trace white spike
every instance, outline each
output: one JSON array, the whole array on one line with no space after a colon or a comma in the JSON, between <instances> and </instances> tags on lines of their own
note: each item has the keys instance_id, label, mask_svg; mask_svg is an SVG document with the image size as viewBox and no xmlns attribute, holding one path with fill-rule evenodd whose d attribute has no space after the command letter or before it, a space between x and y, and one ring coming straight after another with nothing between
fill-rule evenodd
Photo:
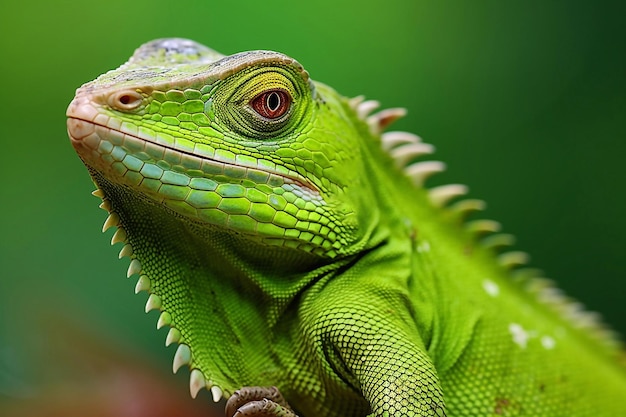
<instances>
[{"instance_id":1,"label":"white spike","mask_svg":"<svg viewBox=\"0 0 626 417\"><path fill-rule=\"evenodd\" d=\"M616 350L621 352L623 345L620 334L607 328L606 324L602 323L598 323L597 327L587 330L592 332L596 339L602 343L610 349Z\"/></svg>"},{"instance_id":2,"label":"white spike","mask_svg":"<svg viewBox=\"0 0 626 417\"><path fill-rule=\"evenodd\" d=\"M582 305L579 303L574 303L568 300L568 298L564 295L563 291L555 287L544 288L537 296L537 299L541 302L547 305L554 307L558 310L561 306L566 305L581 305L581 312L582 310Z\"/></svg>"},{"instance_id":3,"label":"white spike","mask_svg":"<svg viewBox=\"0 0 626 417\"><path fill-rule=\"evenodd\" d=\"M111 204L109 200L107 199L103 199L101 203L99 204L99 208L100 208L109 212L110 210L111 212Z\"/></svg>"},{"instance_id":4,"label":"white spike","mask_svg":"<svg viewBox=\"0 0 626 417\"><path fill-rule=\"evenodd\" d=\"M198 369L193 369L190 374L190 390L191 396L195 399L198 393L201 389L206 387L206 380L202 372Z\"/></svg>"},{"instance_id":5,"label":"white spike","mask_svg":"<svg viewBox=\"0 0 626 417\"><path fill-rule=\"evenodd\" d=\"M135 294L137 294L142 291L149 291L151 286L151 283L149 278L145 275L141 275L138 280L135 287Z\"/></svg>"},{"instance_id":6,"label":"white spike","mask_svg":"<svg viewBox=\"0 0 626 417\"><path fill-rule=\"evenodd\" d=\"M359 104L363 102L365 98L363 95L359 95L348 100L349 106L354 110L356 110L357 109Z\"/></svg>"},{"instance_id":7,"label":"white spike","mask_svg":"<svg viewBox=\"0 0 626 417\"><path fill-rule=\"evenodd\" d=\"M141 271L141 264L139 260L135 259L132 259L130 263L127 272L127 277L129 277L135 274L139 274Z\"/></svg>"},{"instance_id":8,"label":"white spike","mask_svg":"<svg viewBox=\"0 0 626 417\"><path fill-rule=\"evenodd\" d=\"M375 100L368 100L358 104L356 110L357 114L360 119L365 120L366 118L369 114L380 106L379 102Z\"/></svg>"},{"instance_id":9,"label":"white spike","mask_svg":"<svg viewBox=\"0 0 626 417\"><path fill-rule=\"evenodd\" d=\"M223 393L220 387L216 386L212 386L210 390L213 398L213 401L216 403L220 401L223 395Z\"/></svg>"},{"instance_id":10,"label":"white spike","mask_svg":"<svg viewBox=\"0 0 626 417\"><path fill-rule=\"evenodd\" d=\"M449 207L450 210L457 213L460 216L465 216L472 212L480 211L485 210L486 206L486 202L482 200L476 199L465 199L455 203Z\"/></svg>"},{"instance_id":11,"label":"white spike","mask_svg":"<svg viewBox=\"0 0 626 417\"><path fill-rule=\"evenodd\" d=\"M523 265L529 262L530 258L526 252L516 251L508 252L502 254L498 256L498 261L500 265L506 268L512 268L519 265Z\"/></svg>"},{"instance_id":12,"label":"white spike","mask_svg":"<svg viewBox=\"0 0 626 417\"><path fill-rule=\"evenodd\" d=\"M168 333L166 337L165 345L168 346L172 344L173 343L179 342L181 337L180 331L173 327L168 331Z\"/></svg>"},{"instance_id":13,"label":"white spike","mask_svg":"<svg viewBox=\"0 0 626 417\"><path fill-rule=\"evenodd\" d=\"M122 243L126 241L127 237L127 235L123 227L118 227L111 240L111 245L113 245L117 243Z\"/></svg>"},{"instance_id":14,"label":"white spike","mask_svg":"<svg viewBox=\"0 0 626 417\"><path fill-rule=\"evenodd\" d=\"M428 196L432 204L438 207L442 207L448 204L451 199L467 194L468 190L467 186L460 184L449 184L431 188L428 192Z\"/></svg>"},{"instance_id":15,"label":"white spike","mask_svg":"<svg viewBox=\"0 0 626 417\"><path fill-rule=\"evenodd\" d=\"M500 223L492 220L483 219L479 220L474 220L466 223L466 230L471 233L479 234L488 233L494 233L500 231L501 227Z\"/></svg>"},{"instance_id":16,"label":"white spike","mask_svg":"<svg viewBox=\"0 0 626 417\"><path fill-rule=\"evenodd\" d=\"M600 314L596 312L587 311L583 311L577 316L573 318L572 322L575 327L580 328L594 328L600 325L602 319Z\"/></svg>"},{"instance_id":17,"label":"white spike","mask_svg":"<svg viewBox=\"0 0 626 417\"><path fill-rule=\"evenodd\" d=\"M525 290L532 293L536 291L537 285L536 281L542 282L544 280L550 283L550 281L544 278L539 278L545 276L545 272L537 268L522 267L522 268L515 269L510 272L512 280L517 282L521 284Z\"/></svg>"},{"instance_id":18,"label":"white spike","mask_svg":"<svg viewBox=\"0 0 626 417\"><path fill-rule=\"evenodd\" d=\"M160 315L156 325L157 329L170 325L172 322L171 314L166 311L162 311Z\"/></svg>"},{"instance_id":19,"label":"white spike","mask_svg":"<svg viewBox=\"0 0 626 417\"><path fill-rule=\"evenodd\" d=\"M486 237L480 242L482 246L493 249L497 249L502 247L511 246L515 244L515 237L510 234L497 234Z\"/></svg>"},{"instance_id":20,"label":"white spike","mask_svg":"<svg viewBox=\"0 0 626 417\"><path fill-rule=\"evenodd\" d=\"M150 294L147 300L145 307L145 312L147 313L152 310L157 310L161 308L162 304L161 298L158 295L154 294Z\"/></svg>"},{"instance_id":21,"label":"white spike","mask_svg":"<svg viewBox=\"0 0 626 417\"><path fill-rule=\"evenodd\" d=\"M182 366L191 364L191 351L188 345L184 344L180 344L177 349L174 356L173 363L173 373L177 373L177 372Z\"/></svg>"},{"instance_id":22,"label":"white spike","mask_svg":"<svg viewBox=\"0 0 626 417\"><path fill-rule=\"evenodd\" d=\"M114 226L118 226L119 224L119 216L115 213L113 212L109 214L109 215L105 221L101 232L105 232L110 228Z\"/></svg>"},{"instance_id":23,"label":"white spike","mask_svg":"<svg viewBox=\"0 0 626 417\"><path fill-rule=\"evenodd\" d=\"M388 151L393 148L402 144L418 143L422 141L420 137L414 134L409 132L399 131L392 131L381 134L382 146L384 150Z\"/></svg>"},{"instance_id":24,"label":"white spike","mask_svg":"<svg viewBox=\"0 0 626 417\"><path fill-rule=\"evenodd\" d=\"M535 275L532 273L533 269L529 267L528 271L531 271L526 276L530 277L525 287L528 292L536 294L539 296L542 292L548 288L553 288L555 284L554 281L546 278L541 278L542 273ZM521 274L526 270L522 269L518 272ZM514 272L515 276L517 276L517 272Z\"/></svg>"},{"instance_id":25,"label":"white spike","mask_svg":"<svg viewBox=\"0 0 626 417\"><path fill-rule=\"evenodd\" d=\"M129 244L125 244L120 251L118 256L119 258L120 259L124 257L129 257L133 255L133 253L132 246Z\"/></svg>"},{"instance_id":26,"label":"white spike","mask_svg":"<svg viewBox=\"0 0 626 417\"><path fill-rule=\"evenodd\" d=\"M565 303L564 314L573 317L581 313L585 309L584 305L581 302L573 301L566 304ZM558 290L561 295L562 291L557 289Z\"/></svg>"},{"instance_id":27,"label":"white spike","mask_svg":"<svg viewBox=\"0 0 626 417\"><path fill-rule=\"evenodd\" d=\"M105 196L103 190L99 188L98 188L90 193L95 197L104 198Z\"/></svg>"},{"instance_id":28,"label":"white spike","mask_svg":"<svg viewBox=\"0 0 626 417\"><path fill-rule=\"evenodd\" d=\"M395 163L399 168L403 168L410 162L415 159L424 155L432 154L434 151L434 146L430 144L421 142L417 143L408 143L394 148L389 151L389 154L393 157Z\"/></svg>"},{"instance_id":29,"label":"white spike","mask_svg":"<svg viewBox=\"0 0 626 417\"><path fill-rule=\"evenodd\" d=\"M389 108L378 112L368 117L367 117L366 121L370 128L370 131L374 134L379 134L395 121L407 115L407 110L404 108Z\"/></svg>"},{"instance_id":30,"label":"white spike","mask_svg":"<svg viewBox=\"0 0 626 417\"><path fill-rule=\"evenodd\" d=\"M416 186L422 186L427 178L434 174L445 170L445 163L438 161L425 161L421 162L413 163L404 169L405 174L409 176L413 181Z\"/></svg>"}]
</instances>

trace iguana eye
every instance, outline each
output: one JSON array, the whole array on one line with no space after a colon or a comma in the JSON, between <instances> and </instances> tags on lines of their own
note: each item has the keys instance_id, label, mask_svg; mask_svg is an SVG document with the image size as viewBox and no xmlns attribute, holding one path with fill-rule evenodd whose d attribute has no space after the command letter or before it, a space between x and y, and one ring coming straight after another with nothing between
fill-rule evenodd
<instances>
[{"instance_id":1,"label":"iguana eye","mask_svg":"<svg viewBox=\"0 0 626 417\"><path fill-rule=\"evenodd\" d=\"M256 113L265 118L273 120L280 118L289 110L291 103L291 97L288 92L279 89L262 92L251 100L250 104Z\"/></svg>"}]
</instances>

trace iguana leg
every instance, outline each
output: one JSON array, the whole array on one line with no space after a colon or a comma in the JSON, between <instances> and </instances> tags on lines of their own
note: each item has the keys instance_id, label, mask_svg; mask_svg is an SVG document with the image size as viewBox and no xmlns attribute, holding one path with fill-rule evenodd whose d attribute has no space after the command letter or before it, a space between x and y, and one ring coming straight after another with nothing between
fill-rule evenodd
<instances>
[{"instance_id":1,"label":"iguana leg","mask_svg":"<svg viewBox=\"0 0 626 417\"><path fill-rule=\"evenodd\" d=\"M347 381L354 389L359 391L370 407L370 417L399 416L442 417L446 415L442 389L433 363L411 315L411 306L401 292L378 288L374 285L363 285L355 291L355 286L340 286L327 291L328 296L317 298L311 309L303 314L308 320L309 335L324 353L325 368L331 373L338 374L343 381ZM305 315L311 311L310 316Z\"/></svg>"},{"instance_id":2,"label":"iguana leg","mask_svg":"<svg viewBox=\"0 0 626 417\"><path fill-rule=\"evenodd\" d=\"M228 399L225 410L227 417L297 417L278 389L275 387L245 387L234 392L232 396Z\"/></svg>"}]
</instances>

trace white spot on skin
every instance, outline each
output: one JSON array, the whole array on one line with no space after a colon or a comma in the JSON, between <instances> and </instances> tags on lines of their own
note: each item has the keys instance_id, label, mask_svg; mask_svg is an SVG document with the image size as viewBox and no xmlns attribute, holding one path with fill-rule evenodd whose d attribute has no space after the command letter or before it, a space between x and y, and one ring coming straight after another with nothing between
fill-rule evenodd
<instances>
[{"instance_id":1,"label":"white spot on skin","mask_svg":"<svg viewBox=\"0 0 626 417\"><path fill-rule=\"evenodd\" d=\"M482 284L483 288L487 294L493 297L495 297L499 295L499 286L494 282L490 280L486 279L482 281Z\"/></svg>"},{"instance_id":2,"label":"white spot on skin","mask_svg":"<svg viewBox=\"0 0 626 417\"><path fill-rule=\"evenodd\" d=\"M541 341L542 346L547 350L551 350L552 349L556 346L556 342L552 337L548 336L543 336L540 341Z\"/></svg>"},{"instance_id":3,"label":"white spot on skin","mask_svg":"<svg viewBox=\"0 0 626 417\"><path fill-rule=\"evenodd\" d=\"M528 340L530 339L531 335L525 330L523 328L520 324L515 323L511 323L509 326L509 331L512 336L514 344L515 343L523 349L527 347Z\"/></svg>"},{"instance_id":4,"label":"white spot on skin","mask_svg":"<svg viewBox=\"0 0 626 417\"><path fill-rule=\"evenodd\" d=\"M424 241L417 247L417 251L420 253L425 253L430 251L430 244L427 242L429 241Z\"/></svg>"}]
</instances>

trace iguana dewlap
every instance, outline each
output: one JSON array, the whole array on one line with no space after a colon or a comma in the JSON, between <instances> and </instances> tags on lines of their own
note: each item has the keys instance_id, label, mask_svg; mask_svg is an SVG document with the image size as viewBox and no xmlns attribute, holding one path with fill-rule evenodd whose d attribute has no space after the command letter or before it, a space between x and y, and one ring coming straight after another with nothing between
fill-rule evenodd
<instances>
[{"instance_id":1,"label":"iguana dewlap","mask_svg":"<svg viewBox=\"0 0 626 417\"><path fill-rule=\"evenodd\" d=\"M301 417L380 416L626 416L626 373L621 349L603 326L531 270L518 267L526 260L523 252L499 252L512 241L509 235L495 234L499 224L486 220L465 221L467 213L483 208L481 200L456 200L468 191L459 184L427 189L422 186L428 176L443 169L442 162L420 160L433 149L409 132L381 132L405 111L396 108L372 114L379 103L345 98L327 86L311 80L303 67L291 58L275 52L256 51L224 56L194 41L162 38L141 46L126 64L82 86L67 110L70 141L88 169L109 216L103 228L117 227L111 243L124 243L119 256L131 257L128 275L138 275L136 291L149 291L146 310L161 310L157 327L169 327L166 344L178 343L173 370L189 366L192 396L206 386L217 400L244 386L276 386Z\"/></svg>"}]
</instances>

